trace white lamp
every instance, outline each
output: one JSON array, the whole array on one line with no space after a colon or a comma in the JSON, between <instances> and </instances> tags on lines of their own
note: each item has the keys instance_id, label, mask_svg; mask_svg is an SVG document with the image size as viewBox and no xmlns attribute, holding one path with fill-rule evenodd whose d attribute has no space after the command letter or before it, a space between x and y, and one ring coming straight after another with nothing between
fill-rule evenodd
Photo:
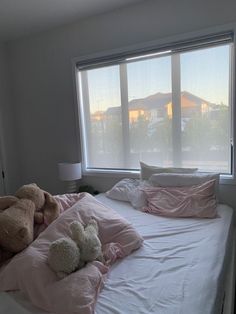
<instances>
[{"instance_id":1,"label":"white lamp","mask_svg":"<svg viewBox=\"0 0 236 314\"><path fill-rule=\"evenodd\" d=\"M64 181L68 181L67 189L67 193L72 193L76 192L76 180L77 180L81 179L82 175L81 170L81 163L58 163L59 176L60 180Z\"/></svg>"}]
</instances>

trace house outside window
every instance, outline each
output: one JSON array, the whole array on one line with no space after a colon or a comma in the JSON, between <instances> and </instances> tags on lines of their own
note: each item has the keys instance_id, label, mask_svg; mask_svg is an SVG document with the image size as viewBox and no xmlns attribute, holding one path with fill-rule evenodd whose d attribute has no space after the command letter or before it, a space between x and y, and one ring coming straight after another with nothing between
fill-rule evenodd
<instances>
[{"instance_id":1,"label":"house outside window","mask_svg":"<svg viewBox=\"0 0 236 314\"><path fill-rule=\"evenodd\" d=\"M211 37L173 45L165 49L125 56L107 57L107 60L88 60L86 64L78 64L78 89L79 93L85 168L88 169L126 171L139 169L139 161L161 166L188 167L197 167L200 171L217 172L224 174L232 174L232 75L233 63L232 59L233 41L233 36L230 32Z\"/></svg>"}]
</instances>

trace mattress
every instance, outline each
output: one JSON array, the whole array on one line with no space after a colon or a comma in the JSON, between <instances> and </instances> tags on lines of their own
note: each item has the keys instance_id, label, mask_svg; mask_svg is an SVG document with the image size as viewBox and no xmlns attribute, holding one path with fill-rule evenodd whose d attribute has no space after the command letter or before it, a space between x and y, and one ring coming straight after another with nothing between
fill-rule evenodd
<instances>
[{"instance_id":1,"label":"mattress","mask_svg":"<svg viewBox=\"0 0 236 314\"><path fill-rule=\"evenodd\" d=\"M113 208L122 216L129 220L145 240L142 247L124 259L117 262L113 265L108 275L105 286L99 295L95 310L95 314L125 314L133 313L148 314L152 313L165 314L216 314L221 313L225 281L230 256L233 233L233 209L226 205L218 204L218 218L214 219L166 218L156 216L133 209L129 203L109 199L103 194L99 194L96 199ZM42 314L47 313L30 304L21 292L0 293L0 313L16 314Z\"/></svg>"}]
</instances>

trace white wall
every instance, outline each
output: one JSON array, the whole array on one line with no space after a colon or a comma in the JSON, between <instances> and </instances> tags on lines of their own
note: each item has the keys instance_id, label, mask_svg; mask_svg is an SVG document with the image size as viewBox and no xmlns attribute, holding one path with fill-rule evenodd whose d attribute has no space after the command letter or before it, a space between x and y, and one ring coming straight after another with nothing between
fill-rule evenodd
<instances>
[{"instance_id":1,"label":"white wall","mask_svg":"<svg viewBox=\"0 0 236 314\"><path fill-rule=\"evenodd\" d=\"M8 43L10 63L14 78L12 82L13 86L13 102L18 124L19 152L21 184L33 181L37 181L41 186L53 193L59 193L63 191L63 187L57 178L57 161L75 161L80 159L81 152L77 145L74 106L71 59L88 54L124 47L163 38L177 34L181 34L236 21L236 1L232 0L160 0L152 1L147 0L140 4L84 20L72 25L61 27L56 30L39 34L35 36ZM96 178L90 178L86 179L100 190L109 187L116 179ZM225 194L231 203L236 205L236 200L231 194L232 187L224 186Z\"/></svg>"},{"instance_id":2,"label":"white wall","mask_svg":"<svg viewBox=\"0 0 236 314\"><path fill-rule=\"evenodd\" d=\"M18 158L17 153L18 153L16 137L17 135L16 128L16 124L15 113L12 107L10 100L9 79L10 75L9 71L8 62L7 47L5 44L1 44L0 47L0 163L4 170L5 174L5 186L6 190L10 192L14 192L19 185L20 180L18 170ZM2 184L2 178L0 173L0 190L1 196L5 191L1 188Z\"/></svg>"}]
</instances>

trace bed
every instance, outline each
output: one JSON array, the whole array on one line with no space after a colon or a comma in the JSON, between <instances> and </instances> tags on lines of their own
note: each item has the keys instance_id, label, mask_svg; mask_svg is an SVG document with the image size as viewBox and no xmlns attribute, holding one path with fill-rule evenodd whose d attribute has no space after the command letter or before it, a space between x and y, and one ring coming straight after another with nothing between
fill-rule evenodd
<instances>
[{"instance_id":1,"label":"bed","mask_svg":"<svg viewBox=\"0 0 236 314\"><path fill-rule=\"evenodd\" d=\"M118 261L111 267L103 289L100 293L96 303L95 314L153 313L170 314L177 313L190 314L229 314L233 314L234 274L234 237L233 210L229 206L220 204L216 207L219 215L216 219L176 218L166 218L139 211L133 208L129 202L119 201L110 199L104 194L99 194L96 199L114 209L122 216L129 221L144 239L142 247L123 259ZM23 293L17 292L0 293L0 313L17 314L44 314L47 313L32 305L25 297Z\"/></svg>"}]
</instances>

